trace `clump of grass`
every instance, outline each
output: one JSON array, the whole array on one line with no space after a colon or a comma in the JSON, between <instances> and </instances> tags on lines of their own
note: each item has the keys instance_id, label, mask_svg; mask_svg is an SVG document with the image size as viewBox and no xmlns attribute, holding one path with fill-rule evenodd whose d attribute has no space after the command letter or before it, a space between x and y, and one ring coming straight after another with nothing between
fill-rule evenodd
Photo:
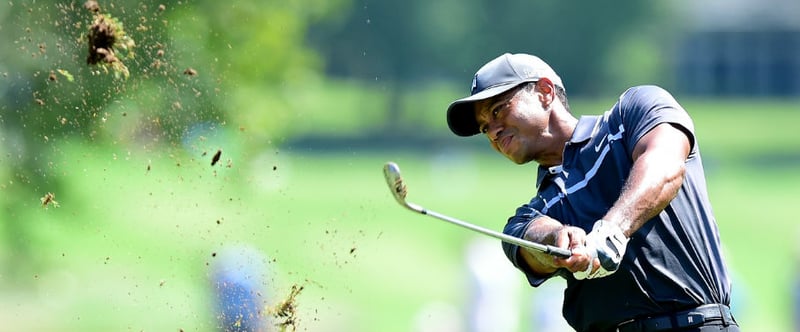
<instances>
[{"instance_id":1,"label":"clump of grass","mask_svg":"<svg viewBox=\"0 0 800 332\"><path fill-rule=\"evenodd\" d=\"M122 22L108 14L104 14L100 12L100 8L96 1L90 0L83 5L93 14L93 21L89 28L89 32L87 36L89 51L87 59L87 63L91 65L99 65L107 74L110 70L114 74L115 78L123 77L127 79L130 73L122 59L130 59L134 58L135 54L133 50L136 45L134 41L125 31Z\"/></svg>"},{"instance_id":2,"label":"clump of grass","mask_svg":"<svg viewBox=\"0 0 800 332\"><path fill-rule=\"evenodd\" d=\"M290 294L285 300L268 310L274 318L278 320L276 325L279 329L280 332L292 331L296 331L298 322L296 307L296 298L304 288L304 286L298 285L293 285Z\"/></svg>"}]
</instances>

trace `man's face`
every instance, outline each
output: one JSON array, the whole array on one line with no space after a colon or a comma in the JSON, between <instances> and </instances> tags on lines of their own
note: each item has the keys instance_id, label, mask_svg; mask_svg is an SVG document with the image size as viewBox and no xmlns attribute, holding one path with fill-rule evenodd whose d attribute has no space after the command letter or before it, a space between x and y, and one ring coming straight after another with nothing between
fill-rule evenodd
<instances>
[{"instance_id":1,"label":"man's face","mask_svg":"<svg viewBox=\"0 0 800 332\"><path fill-rule=\"evenodd\" d=\"M507 92L490 99L480 101L475 104L475 115L481 132L487 136L492 147L507 158L519 165L534 160L543 165L549 164L551 156L547 149L552 140L548 126L549 113L544 109L536 91L532 87L529 92L524 88L517 87Z\"/></svg>"}]
</instances>

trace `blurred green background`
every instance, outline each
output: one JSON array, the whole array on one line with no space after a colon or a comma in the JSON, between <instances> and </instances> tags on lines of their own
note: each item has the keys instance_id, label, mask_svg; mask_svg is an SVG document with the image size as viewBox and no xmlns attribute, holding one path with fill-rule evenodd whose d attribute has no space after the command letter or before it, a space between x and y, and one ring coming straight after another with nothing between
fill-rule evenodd
<instances>
[{"instance_id":1,"label":"blurred green background","mask_svg":"<svg viewBox=\"0 0 800 332\"><path fill-rule=\"evenodd\" d=\"M627 0L610 7L604 4L465 0L384 2L300 0L290 1L99 1L100 13L115 17L135 43L131 58L121 58L131 73L127 80L86 63L89 27L95 17L80 1L5 1L0 8L0 142L0 331L215 331L212 276L229 253L259 252L250 262L263 289L260 302L267 311L287 299L293 286L304 287L294 300L299 331L565 331L560 316L561 281L553 280L541 289L531 289L503 258L499 243L398 207L387 190L380 168L390 159L401 165L412 203L498 231L517 206L529 200L534 190L535 165L516 166L491 151L482 137L456 138L447 130L443 112L450 101L466 94L475 69L504 51L539 54L563 76L575 115L605 112L628 86L654 83L672 91L693 117L708 176L708 186L734 280L733 309L744 330L794 331L794 292L798 269L797 225L791 217L800 192L800 132L800 28L795 19L800 12L791 2L772 0L756 8L742 1L697 3L679 0L653 3ZM57 203L41 204L49 192Z\"/></svg>"}]
</instances>

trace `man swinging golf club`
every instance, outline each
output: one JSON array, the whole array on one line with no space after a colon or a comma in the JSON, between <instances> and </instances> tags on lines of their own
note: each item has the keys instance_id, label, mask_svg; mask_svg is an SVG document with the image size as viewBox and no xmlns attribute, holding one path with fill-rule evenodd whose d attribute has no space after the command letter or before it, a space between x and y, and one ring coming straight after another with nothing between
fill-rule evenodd
<instances>
[{"instance_id":1,"label":"man swinging golf club","mask_svg":"<svg viewBox=\"0 0 800 332\"><path fill-rule=\"evenodd\" d=\"M731 286L719 239L718 229L707 194L701 157L690 116L668 92L658 86L637 86L626 90L609 110L597 116L583 116L578 119L571 114L563 82L551 67L538 57L526 54L503 54L481 67L474 76L470 96L454 101L447 110L448 127L458 136L484 134L493 148L516 164L538 163L537 191L529 202L519 207L503 229L505 234L533 242L569 250L572 256L564 258L504 241L503 248L508 258L527 278L534 288L554 276L565 278L567 282L563 307L564 319L578 331L740 331L729 310Z\"/></svg>"}]
</instances>

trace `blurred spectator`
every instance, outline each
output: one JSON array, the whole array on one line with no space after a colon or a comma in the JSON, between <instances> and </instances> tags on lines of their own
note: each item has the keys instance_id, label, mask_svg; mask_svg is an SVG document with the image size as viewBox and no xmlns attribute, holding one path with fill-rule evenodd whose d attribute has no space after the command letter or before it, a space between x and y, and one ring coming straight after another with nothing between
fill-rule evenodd
<instances>
[{"instance_id":1,"label":"blurred spectator","mask_svg":"<svg viewBox=\"0 0 800 332\"><path fill-rule=\"evenodd\" d=\"M217 319L217 330L227 332L243 332L268 331L272 328L267 323L266 301L265 289L268 258L255 248L247 246L233 246L225 249L217 254L212 269L212 285L214 292L214 312Z\"/></svg>"},{"instance_id":2,"label":"blurred spectator","mask_svg":"<svg viewBox=\"0 0 800 332\"><path fill-rule=\"evenodd\" d=\"M561 310L563 302L563 292L565 280L551 280L550 282L542 284L537 289L534 296L532 296L531 307L531 319L532 325L530 331L541 332L570 332L575 330L563 318Z\"/></svg>"},{"instance_id":3,"label":"blurred spectator","mask_svg":"<svg viewBox=\"0 0 800 332\"><path fill-rule=\"evenodd\" d=\"M486 238L477 238L468 245L466 256L466 260L468 271L470 296L467 319L469 332L518 331L521 313L519 304L523 293L521 287L522 280L513 267L508 264L499 241Z\"/></svg>"}]
</instances>

